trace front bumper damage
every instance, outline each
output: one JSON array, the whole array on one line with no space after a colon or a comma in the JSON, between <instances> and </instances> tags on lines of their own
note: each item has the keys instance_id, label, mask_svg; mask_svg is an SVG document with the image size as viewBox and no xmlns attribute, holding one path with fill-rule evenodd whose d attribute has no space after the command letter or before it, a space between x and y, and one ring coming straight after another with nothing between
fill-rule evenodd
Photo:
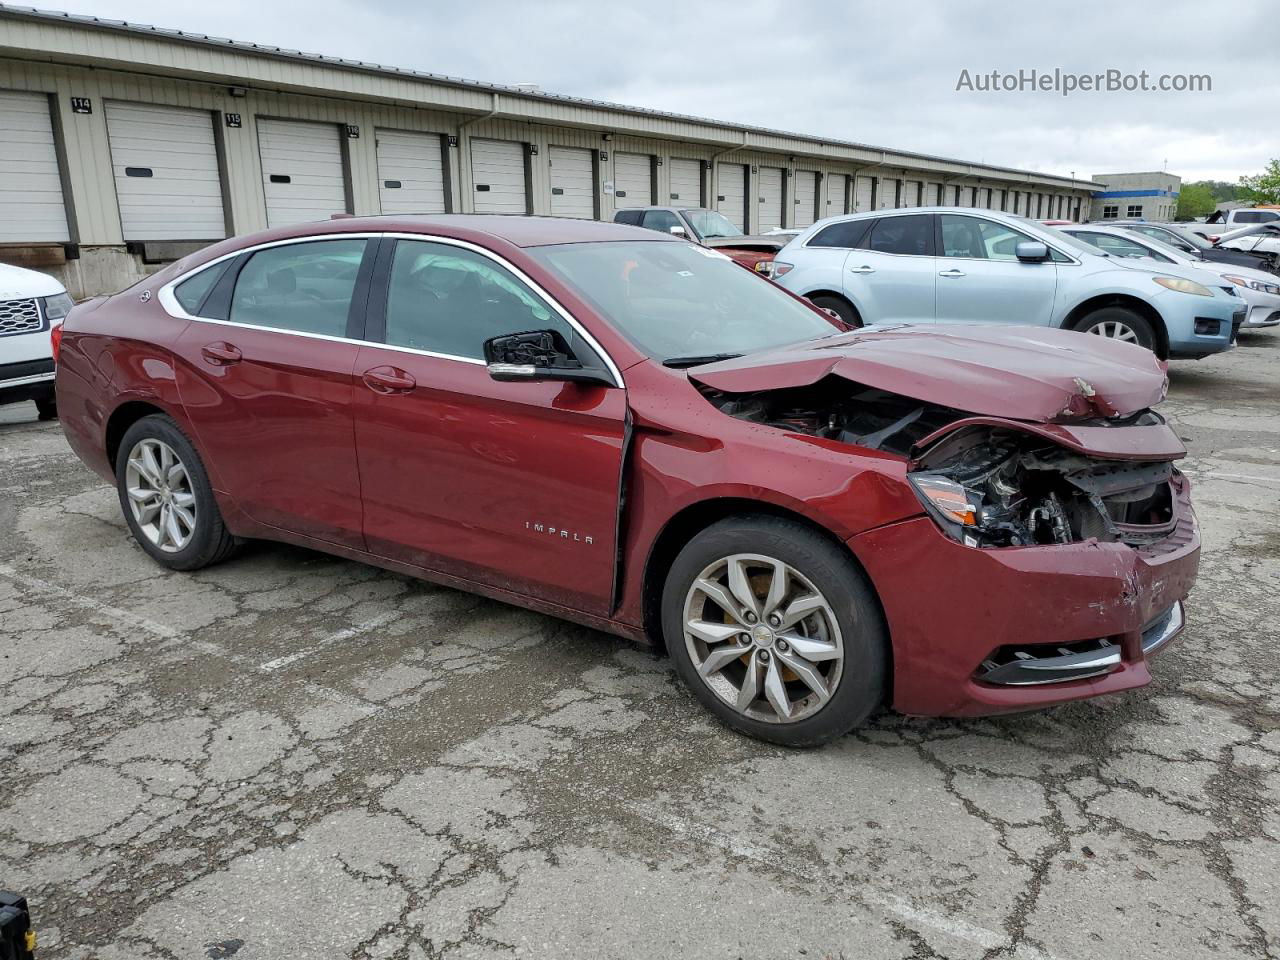
<instances>
[{"instance_id":1,"label":"front bumper damage","mask_svg":"<svg viewBox=\"0 0 1280 960\"><path fill-rule=\"evenodd\" d=\"M1198 567L1200 539L1185 477L1175 476L1175 527L1164 539L1143 546L1097 541L985 549L967 546L946 536L930 517L921 517L869 531L847 541L883 597L912 597L912 602L884 605L894 653L893 708L908 715L975 716L1025 710L1132 689L1150 683L1148 659L1167 646L1181 630L1186 616L1182 604L1192 588Z\"/></svg>"}]
</instances>

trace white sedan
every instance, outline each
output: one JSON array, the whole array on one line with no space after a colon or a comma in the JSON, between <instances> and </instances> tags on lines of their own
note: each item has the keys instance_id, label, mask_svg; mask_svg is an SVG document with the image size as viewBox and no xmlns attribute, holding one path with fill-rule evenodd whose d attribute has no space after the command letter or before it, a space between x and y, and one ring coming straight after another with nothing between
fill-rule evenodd
<instances>
[{"instance_id":1,"label":"white sedan","mask_svg":"<svg viewBox=\"0 0 1280 960\"><path fill-rule=\"evenodd\" d=\"M1160 262L1181 264L1216 274L1234 285L1250 308L1242 328L1254 328L1280 325L1280 277L1265 271L1233 264L1201 259L1157 240L1131 231L1097 225L1059 228L1064 232L1113 256L1150 259Z\"/></svg>"}]
</instances>

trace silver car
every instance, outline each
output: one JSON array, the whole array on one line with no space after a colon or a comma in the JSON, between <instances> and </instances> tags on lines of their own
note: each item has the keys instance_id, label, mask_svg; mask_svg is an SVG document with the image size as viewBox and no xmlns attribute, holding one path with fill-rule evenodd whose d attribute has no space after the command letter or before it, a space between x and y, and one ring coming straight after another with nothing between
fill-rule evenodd
<instances>
[{"instance_id":1,"label":"silver car","mask_svg":"<svg viewBox=\"0 0 1280 960\"><path fill-rule=\"evenodd\" d=\"M1020 217L984 209L937 207L900 209L827 218L806 229L777 254L774 276L780 285L855 324L896 322L917 323L999 322L1071 329L1140 344L1163 357L1198 358L1230 349L1247 307L1231 285L1207 272L1182 265L1112 257L1057 230Z\"/></svg>"},{"instance_id":2,"label":"silver car","mask_svg":"<svg viewBox=\"0 0 1280 960\"><path fill-rule=\"evenodd\" d=\"M1257 269L1196 258L1160 241L1125 230L1097 225L1064 227L1062 231L1116 257L1149 258L1158 263L1177 263L1214 273L1235 286L1238 293L1250 307L1243 328L1256 328L1280 325L1280 277Z\"/></svg>"}]
</instances>

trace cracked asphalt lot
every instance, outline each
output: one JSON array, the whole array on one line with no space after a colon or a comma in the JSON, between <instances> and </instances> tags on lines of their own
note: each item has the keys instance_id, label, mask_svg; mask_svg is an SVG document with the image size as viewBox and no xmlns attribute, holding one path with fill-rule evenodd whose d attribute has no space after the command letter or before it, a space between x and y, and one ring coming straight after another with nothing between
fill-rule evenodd
<instances>
[{"instance_id":1,"label":"cracked asphalt lot","mask_svg":"<svg viewBox=\"0 0 1280 960\"><path fill-rule=\"evenodd\" d=\"M30 895L45 958L383 958L626 957L825 958L1255 958L1280 956L1280 512L1280 330L1246 335L1239 350L1214 360L1174 364L1167 413L1185 439L1205 541L1201 574L1182 640L1158 658L1151 687L1119 698L995 720L931 721L884 715L829 749L795 753L744 739L715 724L680 687L664 659L589 630L319 554L264 543L197 575L162 572L128 538L113 492L75 460L56 425L37 424L30 404L0 409L0 885Z\"/></svg>"}]
</instances>

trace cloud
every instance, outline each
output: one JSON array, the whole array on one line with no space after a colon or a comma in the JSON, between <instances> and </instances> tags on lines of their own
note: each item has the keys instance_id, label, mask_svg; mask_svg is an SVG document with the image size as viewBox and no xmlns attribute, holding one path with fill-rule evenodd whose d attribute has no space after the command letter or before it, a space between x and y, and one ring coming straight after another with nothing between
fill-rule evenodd
<instances>
[{"instance_id":1,"label":"cloud","mask_svg":"<svg viewBox=\"0 0 1280 960\"><path fill-rule=\"evenodd\" d=\"M1230 38L1268 36L1273 11L1267 3L1171 1L1158 8L1088 0L1067 5L882 4L878 3L654 0L632 5L545 0L539 3L486 0L324 0L267 4L245 0L181 7L160 0L67 0L63 9L486 81L538 83L544 90L878 145L1061 174L1165 169L1189 179L1236 179L1279 155L1271 106L1280 101L1280 81L1271 44L1240 44ZM1205 92L1053 93L956 91L962 69L972 74L1056 69L1076 73L1208 74L1213 88Z\"/></svg>"}]
</instances>

